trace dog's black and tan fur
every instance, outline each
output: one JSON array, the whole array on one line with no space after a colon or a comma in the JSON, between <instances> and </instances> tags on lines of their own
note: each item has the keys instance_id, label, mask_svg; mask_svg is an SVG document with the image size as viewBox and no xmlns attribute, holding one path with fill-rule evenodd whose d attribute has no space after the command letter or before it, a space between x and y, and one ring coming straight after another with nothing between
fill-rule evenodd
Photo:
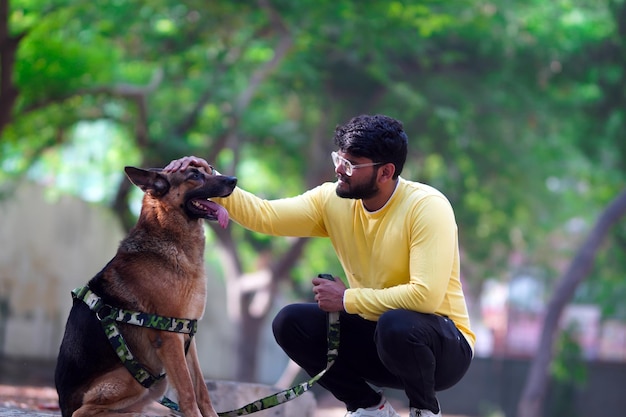
<instances>
[{"instance_id":1,"label":"dog's black and tan fur","mask_svg":"<svg viewBox=\"0 0 626 417\"><path fill-rule=\"evenodd\" d=\"M126 173L132 182L144 191L141 213L135 226L121 243L115 256L88 284L91 290L102 298L105 303L120 308L163 316L188 319L200 319L204 312L207 290L204 269L204 249L205 243L203 219L217 220L219 213L220 223L224 223L223 208L206 199L230 195L238 179L193 167L183 171L169 172L126 167ZM187 335L124 324L118 326L135 358L154 375L166 373L167 377L147 389L138 383L118 358L95 315L83 301L75 300L68 319L58 358L55 381L63 417L143 415L164 393L169 383L176 390L181 411L187 417L216 417L200 368L194 339Z\"/></svg>"}]
</instances>

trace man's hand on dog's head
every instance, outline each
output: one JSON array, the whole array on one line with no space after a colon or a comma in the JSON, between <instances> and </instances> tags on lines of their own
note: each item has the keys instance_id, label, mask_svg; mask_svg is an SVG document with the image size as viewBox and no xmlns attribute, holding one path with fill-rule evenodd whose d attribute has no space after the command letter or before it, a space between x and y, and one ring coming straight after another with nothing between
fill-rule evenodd
<instances>
[{"instance_id":1,"label":"man's hand on dog's head","mask_svg":"<svg viewBox=\"0 0 626 417\"><path fill-rule=\"evenodd\" d=\"M202 158L193 156L186 156L179 159L173 160L164 168L164 172L185 171L189 166L202 167L208 172L212 172L212 168L208 162Z\"/></svg>"}]
</instances>

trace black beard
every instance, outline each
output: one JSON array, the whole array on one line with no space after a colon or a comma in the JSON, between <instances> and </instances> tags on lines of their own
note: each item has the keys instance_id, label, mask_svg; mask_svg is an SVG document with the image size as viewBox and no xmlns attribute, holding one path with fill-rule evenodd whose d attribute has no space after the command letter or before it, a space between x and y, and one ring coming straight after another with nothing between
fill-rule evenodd
<instances>
[{"instance_id":1,"label":"black beard","mask_svg":"<svg viewBox=\"0 0 626 417\"><path fill-rule=\"evenodd\" d=\"M379 189L376 185L377 174L377 170L374 170L374 172L370 178L370 180L368 183L362 184L356 186L352 186L348 183L349 186L347 190L341 190L338 186L336 189L336 195L342 198L359 199L363 200L368 199L375 196L379 191Z\"/></svg>"}]
</instances>

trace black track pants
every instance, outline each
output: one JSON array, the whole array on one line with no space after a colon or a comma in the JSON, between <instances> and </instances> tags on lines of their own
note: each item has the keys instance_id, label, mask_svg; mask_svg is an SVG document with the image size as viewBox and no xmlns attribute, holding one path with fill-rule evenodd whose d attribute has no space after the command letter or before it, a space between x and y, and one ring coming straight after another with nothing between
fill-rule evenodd
<instances>
[{"instance_id":1,"label":"black track pants","mask_svg":"<svg viewBox=\"0 0 626 417\"><path fill-rule=\"evenodd\" d=\"M368 383L381 387L403 389L408 397L410 406L437 412L438 408L435 392L451 387L461 379L470 365L472 354L470 346L451 320L440 316L405 310L392 310L383 314L377 322L366 320L357 315L340 313L340 338L339 355L335 363L320 380L319 384L332 393L336 398L345 403L348 410L373 406L380 401L380 396ZM312 377L326 367L327 345L327 316L314 302L288 305L278 313L273 322L273 331L277 342L289 356Z\"/></svg>"}]
</instances>

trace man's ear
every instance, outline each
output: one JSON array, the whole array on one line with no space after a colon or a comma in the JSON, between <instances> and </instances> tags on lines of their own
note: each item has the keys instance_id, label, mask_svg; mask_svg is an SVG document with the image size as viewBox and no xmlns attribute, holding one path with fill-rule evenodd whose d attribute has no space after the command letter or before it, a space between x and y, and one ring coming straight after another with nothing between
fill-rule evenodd
<instances>
[{"instance_id":1,"label":"man's ear","mask_svg":"<svg viewBox=\"0 0 626 417\"><path fill-rule=\"evenodd\" d=\"M170 187L169 181L167 179L161 172L163 170L150 169L152 170L147 170L139 168L127 166L125 168L125 172L130 181L141 189L146 193L148 193L156 197L159 197L167 193Z\"/></svg>"},{"instance_id":2,"label":"man's ear","mask_svg":"<svg viewBox=\"0 0 626 417\"><path fill-rule=\"evenodd\" d=\"M388 181L392 180L395 173L395 165L392 163L387 163L383 165L378 169L379 175L379 181L385 182Z\"/></svg>"}]
</instances>

